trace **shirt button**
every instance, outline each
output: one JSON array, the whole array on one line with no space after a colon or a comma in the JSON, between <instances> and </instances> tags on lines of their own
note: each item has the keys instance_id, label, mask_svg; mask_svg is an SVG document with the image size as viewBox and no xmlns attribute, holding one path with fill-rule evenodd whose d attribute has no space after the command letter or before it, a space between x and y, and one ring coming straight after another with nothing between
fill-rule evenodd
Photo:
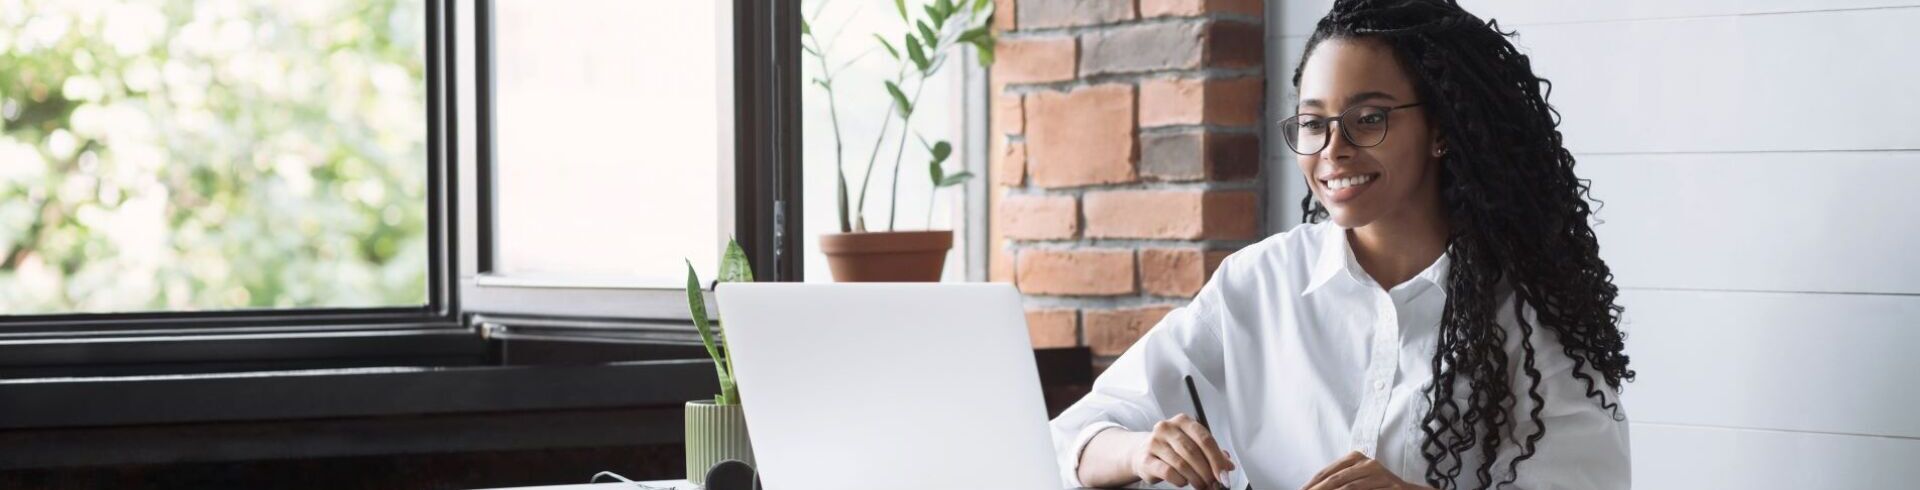
<instances>
[{"instance_id":1,"label":"shirt button","mask_svg":"<svg viewBox=\"0 0 1920 490\"><path fill-rule=\"evenodd\" d=\"M1385 389L1387 385L1386 381L1382 380L1378 380L1374 383L1375 389Z\"/></svg>"}]
</instances>

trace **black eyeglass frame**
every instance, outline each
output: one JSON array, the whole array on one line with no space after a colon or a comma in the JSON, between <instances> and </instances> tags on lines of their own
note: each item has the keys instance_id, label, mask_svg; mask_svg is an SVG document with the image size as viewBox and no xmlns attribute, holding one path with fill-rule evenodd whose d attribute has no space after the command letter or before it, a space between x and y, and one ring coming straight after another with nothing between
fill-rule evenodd
<instances>
[{"instance_id":1,"label":"black eyeglass frame","mask_svg":"<svg viewBox=\"0 0 1920 490\"><path fill-rule=\"evenodd\" d=\"M1322 132L1322 141L1313 151L1307 152L1300 151L1297 133L1290 137L1286 128L1290 125L1297 125L1299 119L1305 116L1321 117L1329 119L1329 123L1339 122L1339 132L1346 141L1356 147L1367 148L1376 146L1384 141L1389 128L1388 120L1382 119L1379 140L1364 144L1356 140L1349 132L1349 117L1355 115L1355 111L1367 109L1381 109L1383 117L1388 118L1397 110L1420 106L1422 101L1396 106L1363 105L1351 107L1343 111L1338 116L1330 117L1308 114L1297 114L1279 122L1281 137L1290 150L1299 155L1313 155L1330 145L1333 131Z\"/></svg>"}]
</instances>

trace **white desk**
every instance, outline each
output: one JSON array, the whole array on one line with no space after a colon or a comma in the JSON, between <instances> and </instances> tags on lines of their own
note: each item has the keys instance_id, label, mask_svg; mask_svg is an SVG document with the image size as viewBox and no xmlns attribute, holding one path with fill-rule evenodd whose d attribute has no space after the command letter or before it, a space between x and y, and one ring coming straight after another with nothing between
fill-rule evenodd
<instances>
[{"instance_id":1,"label":"white desk","mask_svg":"<svg viewBox=\"0 0 1920 490\"><path fill-rule=\"evenodd\" d=\"M633 483L623 482L606 482L600 483L504 488L493 490L643 490L698 490L702 487L693 485L684 480L673 480L671 481L649 481Z\"/></svg>"},{"instance_id":2,"label":"white desk","mask_svg":"<svg viewBox=\"0 0 1920 490\"><path fill-rule=\"evenodd\" d=\"M684 480L674 480L672 481L657 481L637 482L641 485L623 482L544 486L504 488L491 490L640 490L644 489L667 490L701 490L701 487L693 485ZM1083 488L1073 490L1096 490Z\"/></svg>"}]
</instances>

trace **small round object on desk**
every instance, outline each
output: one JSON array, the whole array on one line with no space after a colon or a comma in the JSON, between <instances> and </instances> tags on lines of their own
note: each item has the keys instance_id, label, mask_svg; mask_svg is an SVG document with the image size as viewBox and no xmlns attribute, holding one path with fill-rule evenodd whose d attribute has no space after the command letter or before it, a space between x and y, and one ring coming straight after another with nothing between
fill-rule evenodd
<instances>
[{"instance_id":1,"label":"small round object on desk","mask_svg":"<svg viewBox=\"0 0 1920 490\"><path fill-rule=\"evenodd\" d=\"M705 482L705 490L760 490L761 488L755 469L750 465L739 460L729 459L716 464L710 468L706 475Z\"/></svg>"}]
</instances>

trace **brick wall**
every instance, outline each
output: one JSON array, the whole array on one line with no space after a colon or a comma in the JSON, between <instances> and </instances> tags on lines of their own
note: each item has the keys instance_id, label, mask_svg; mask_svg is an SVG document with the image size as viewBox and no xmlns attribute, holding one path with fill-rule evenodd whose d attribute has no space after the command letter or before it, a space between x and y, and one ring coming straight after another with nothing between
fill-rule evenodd
<instances>
[{"instance_id":1,"label":"brick wall","mask_svg":"<svg viewBox=\"0 0 1920 490\"><path fill-rule=\"evenodd\" d=\"M996 0L996 27L1001 34L991 78L991 280L1014 282L1026 296L1031 337L1038 346L1090 346L1100 365L1121 353L1167 313L1193 296L1225 255L1264 236L1259 131L1263 105L1262 0Z\"/></svg>"}]
</instances>

